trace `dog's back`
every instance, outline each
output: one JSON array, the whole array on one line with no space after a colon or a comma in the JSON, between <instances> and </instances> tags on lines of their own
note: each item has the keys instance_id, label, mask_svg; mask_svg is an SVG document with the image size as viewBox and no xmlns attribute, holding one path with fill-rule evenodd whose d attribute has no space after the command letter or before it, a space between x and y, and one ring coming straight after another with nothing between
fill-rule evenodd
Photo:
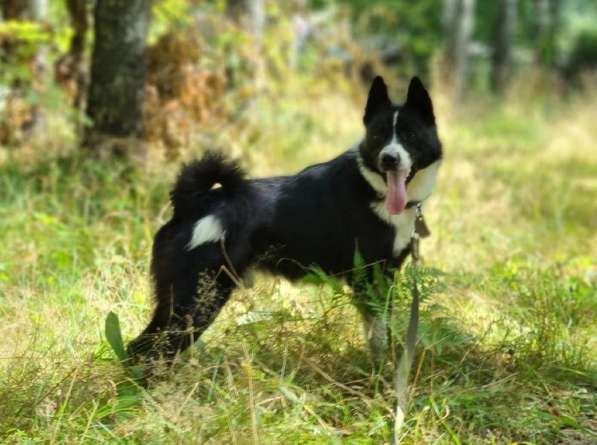
<instances>
[{"instance_id":1,"label":"dog's back","mask_svg":"<svg viewBox=\"0 0 597 445\"><path fill-rule=\"evenodd\" d=\"M252 236L252 241L257 250L265 255L257 261L256 265L276 274L281 274L290 279L299 278L307 272L311 266L316 265L329 274L337 274L351 269L357 240L359 249L367 260L391 257L393 231L370 211L369 204L376 195L359 173L355 151L351 150L331 161L307 168L295 176L280 179L274 186L276 199L271 204L270 217Z\"/></svg>"}]
</instances>

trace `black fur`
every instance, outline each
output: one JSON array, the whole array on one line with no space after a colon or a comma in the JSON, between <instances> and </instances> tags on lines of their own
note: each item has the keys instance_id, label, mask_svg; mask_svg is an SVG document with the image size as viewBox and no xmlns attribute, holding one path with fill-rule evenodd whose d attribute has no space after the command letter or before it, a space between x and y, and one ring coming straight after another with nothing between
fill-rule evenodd
<instances>
[{"instance_id":1,"label":"black fur","mask_svg":"<svg viewBox=\"0 0 597 445\"><path fill-rule=\"evenodd\" d=\"M220 184L227 192L232 193L238 190L242 187L245 174L237 163L226 159L222 154L211 151L205 154L201 160L195 161L184 167L181 171L176 182L175 186L171 192L171 201L173 206L175 218L185 218L192 217L198 208L196 200L209 191L216 184Z\"/></svg>"},{"instance_id":2,"label":"black fur","mask_svg":"<svg viewBox=\"0 0 597 445\"><path fill-rule=\"evenodd\" d=\"M174 212L172 219L159 230L155 237L151 267L157 303L153 318L142 334L129 345L130 354L152 357L163 356L169 359L192 343L210 324L228 299L232 290L250 266L292 279L303 277L313 264L330 274L343 275L349 280L356 247L366 263L384 262L389 268L399 267L409 253L410 246L406 245L399 253L392 250L396 229L377 215L371 207L380 201L379 192L374 189L359 170L358 155L369 170L381 179L385 177L379 167L377 156L396 131L414 162L410 178L441 157L441 145L437 136L431 100L418 78L411 80L407 102L401 108L391 104L383 78L377 77L372 85L364 117L367 134L357 150L350 150L328 162L309 167L295 175L261 179L247 180L238 165L214 153L208 153L200 160L185 167L178 178L171 195ZM192 249L188 248L195 222L210 214L220 222L226 233L222 240L204 243ZM392 124L394 113L400 110L395 130Z\"/></svg>"}]
</instances>

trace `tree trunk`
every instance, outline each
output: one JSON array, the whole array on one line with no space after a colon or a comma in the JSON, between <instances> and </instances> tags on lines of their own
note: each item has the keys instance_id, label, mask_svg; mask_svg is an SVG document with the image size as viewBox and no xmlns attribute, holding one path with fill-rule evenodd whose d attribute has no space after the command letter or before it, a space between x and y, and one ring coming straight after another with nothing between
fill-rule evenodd
<instances>
[{"instance_id":1,"label":"tree trunk","mask_svg":"<svg viewBox=\"0 0 597 445\"><path fill-rule=\"evenodd\" d=\"M27 18L32 21L42 24L42 25L47 24L48 14L48 0L28 0L28 7ZM35 66L38 77L42 77L47 73L48 63L47 47L41 47L35 56L36 60Z\"/></svg>"},{"instance_id":2,"label":"tree trunk","mask_svg":"<svg viewBox=\"0 0 597 445\"><path fill-rule=\"evenodd\" d=\"M263 32L265 24L265 11L264 0L248 0L248 7L250 20L251 32L253 36L256 53L255 56L255 84L258 94L262 91L265 85L265 61L263 55Z\"/></svg>"},{"instance_id":3,"label":"tree trunk","mask_svg":"<svg viewBox=\"0 0 597 445\"><path fill-rule=\"evenodd\" d=\"M253 39L254 49L254 55L253 60L255 88L258 92L262 90L265 83L265 62L263 58L263 34L266 21L265 4L265 0L228 0L226 14L249 31Z\"/></svg>"},{"instance_id":4,"label":"tree trunk","mask_svg":"<svg viewBox=\"0 0 597 445\"><path fill-rule=\"evenodd\" d=\"M87 4L87 0L66 0L66 4L70 19L73 32L70 43L68 55L79 62L83 59L83 57L85 46L85 39L89 24Z\"/></svg>"},{"instance_id":5,"label":"tree trunk","mask_svg":"<svg viewBox=\"0 0 597 445\"><path fill-rule=\"evenodd\" d=\"M462 99L468 74L468 54L474 21L474 14L475 0L444 0L444 25L447 43L444 64L449 88L451 89L453 101L458 102Z\"/></svg>"},{"instance_id":6,"label":"tree trunk","mask_svg":"<svg viewBox=\"0 0 597 445\"><path fill-rule=\"evenodd\" d=\"M499 93L503 91L509 76L512 62L511 58L512 40L515 29L517 0L498 0L498 8L496 21L494 50L492 62L493 62L491 83L494 92Z\"/></svg>"},{"instance_id":7,"label":"tree trunk","mask_svg":"<svg viewBox=\"0 0 597 445\"><path fill-rule=\"evenodd\" d=\"M1 0L0 4L3 20L15 20L24 19L28 8L28 3L21 0Z\"/></svg>"},{"instance_id":8,"label":"tree trunk","mask_svg":"<svg viewBox=\"0 0 597 445\"><path fill-rule=\"evenodd\" d=\"M111 152L127 150L129 146L141 147L140 141L143 135L143 104L146 70L145 55L146 39L149 21L151 0L98 0L94 11L95 21L95 38L92 57L90 87L89 85L87 113L94 125L87 131L85 143L88 147Z\"/></svg>"},{"instance_id":9,"label":"tree trunk","mask_svg":"<svg viewBox=\"0 0 597 445\"><path fill-rule=\"evenodd\" d=\"M534 26L535 48L535 59L538 64L549 67L553 67L556 63L556 37L561 25L561 0L534 0Z\"/></svg>"},{"instance_id":10,"label":"tree trunk","mask_svg":"<svg viewBox=\"0 0 597 445\"><path fill-rule=\"evenodd\" d=\"M42 22L47 19L48 11L48 0L29 0L29 18L34 21Z\"/></svg>"}]
</instances>

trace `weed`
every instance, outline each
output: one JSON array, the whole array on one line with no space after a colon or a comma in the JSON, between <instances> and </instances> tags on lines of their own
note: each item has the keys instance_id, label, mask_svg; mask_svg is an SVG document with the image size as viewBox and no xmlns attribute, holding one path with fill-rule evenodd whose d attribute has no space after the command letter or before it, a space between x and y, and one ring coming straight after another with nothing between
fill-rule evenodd
<instances>
[{"instance_id":1,"label":"weed","mask_svg":"<svg viewBox=\"0 0 597 445\"><path fill-rule=\"evenodd\" d=\"M254 287L239 290L198 345L165 370L150 390L140 390L112 353L122 342L114 334L121 329L125 342L145 326L152 302L147 267L153 232L168 218L167 188L177 168L173 165L158 173L134 168L119 160L101 162L74 156L23 163L16 157L0 166L0 336L0 433L4 443L195 443L382 444L390 438L394 400L391 370L372 370L361 333L360 320L347 286L313 271L311 282L294 285L257 275ZM425 211L433 234L422 246L425 263L419 345L412 376L412 409L405 428L405 444L593 443L595 439L596 347L595 213L597 164L594 103L580 101L562 106L562 115L530 114L527 128L516 120L528 114L528 105L515 103L479 118L439 116L447 153L437 191ZM291 83L282 104L262 103L269 124L232 130L233 152L256 136L259 148L244 159L257 174L288 171L339 152L357 133L347 122L358 122L359 108L333 96L303 97L298 84ZM401 338L407 318L409 268L397 278L396 325ZM111 311L119 314L119 330L111 316L106 339L103 322ZM315 118L306 103L321 111Z\"/></svg>"}]
</instances>

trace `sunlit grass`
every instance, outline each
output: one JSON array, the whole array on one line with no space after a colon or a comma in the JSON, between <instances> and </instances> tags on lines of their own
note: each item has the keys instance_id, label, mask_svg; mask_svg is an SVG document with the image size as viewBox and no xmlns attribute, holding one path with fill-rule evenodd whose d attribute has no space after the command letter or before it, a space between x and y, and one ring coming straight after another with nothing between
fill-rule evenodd
<instances>
[{"instance_id":1,"label":"sunlit grass","mask_svg":"<svg viewBox=\"0 0 597 445\"><path fill-rule=\"evenodd\" d=\"M391 434L393 399L390 371L373 372L363 345L359 320L343 289L338 295L330 286L293 285L258 275L253 288L240 290L196 348L189 352L148 391L133 389L103 337L103 322L110 311L117 313L126 339L142 330L151 306L148 266L153 233L168 217L167 192L177 166L135 169L118 160L100 162L70 155L66 159L31 163L8 159L0 169L0 335L0 436L8 443L211 443L218 444L387 443ZM552 112L524 103L475 107L473 114L439 115L446 153L438 190L425 212L434 235L423 246L425 264L437 272L435 291L425 299L420 345L413 378L413 407L407 423L405 443L544 443L589 444L595 440L596 339L597 167L597 114L593 101L579 99ZM217 145L240 157L254 175L289 173L338 154L359 137L361 109L344 93L302 95L298 84L289 84L286 97L262 102L257 116L219 128Z\"/></svg>"}]
</instances>

